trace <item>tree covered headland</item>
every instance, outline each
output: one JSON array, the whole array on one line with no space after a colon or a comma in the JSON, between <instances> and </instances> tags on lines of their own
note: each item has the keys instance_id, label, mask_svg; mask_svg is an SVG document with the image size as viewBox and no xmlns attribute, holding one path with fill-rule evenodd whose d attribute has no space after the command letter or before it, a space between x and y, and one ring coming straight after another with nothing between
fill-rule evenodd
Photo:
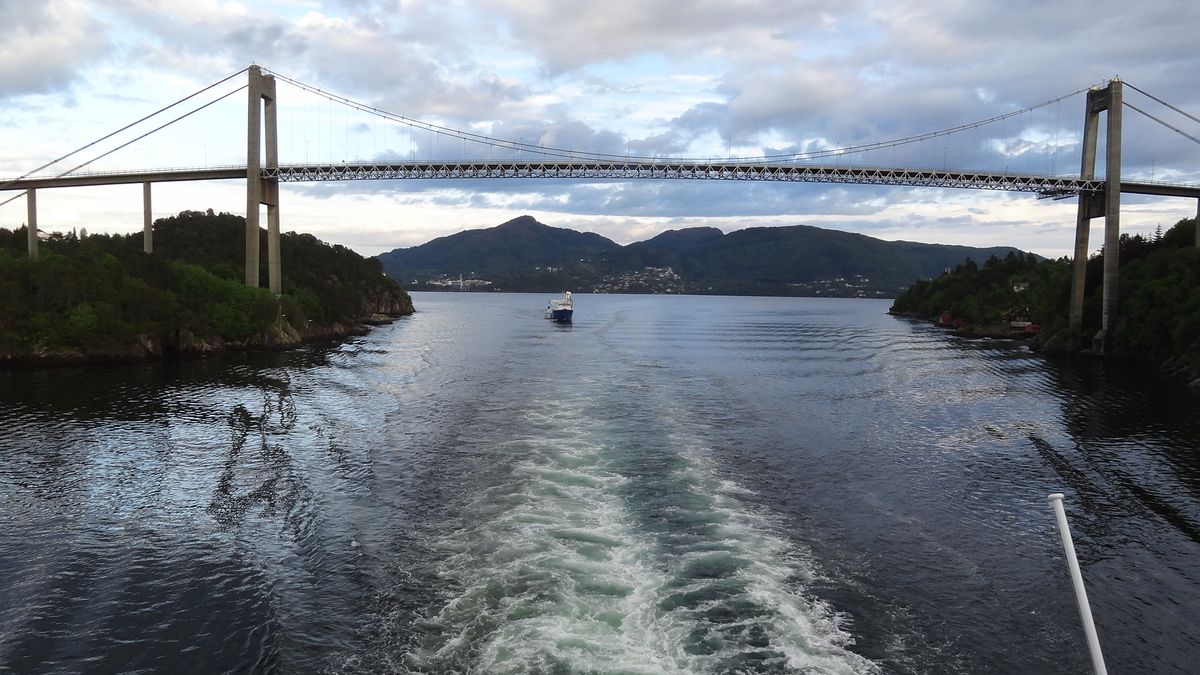
<instances>
[{"instance_id":1,"label":"tree covered headland","mask_svg":"<svg viewBox=\"0 0 1200 675\"><path fill-rule=\"evenodd\" d=\"M1071 282L1071 261L1067 258L1044 260L1018 255L990 259L981 266L969 260L937 278L918 282L894 302L892 312L931 319L948 311L969 332L989 333L1006 326L1010 317L1026 317L1040 325L1039 343L1050 351L1072 351L1090 346L1090 338L1100 330L1103 252L1088 260L1082 333L1072 335L1068 330L1068 307ZM1156 362L1200 376L1200 247L1195 246L1195 219L1183 219L1167 231L1148 237L1122 234L1119 249L1120 269L1118 311L1110 348L1115 355Z\"/></svg>"},{"instance_id":2,"label":"tree covered headland","mask_svg":"<svg viewBox=\"0 0 1200 675\"><path fill-rule=\"evenodd\" d=\"M214 214L211 209L207 213L188 211L154 222L154 254L143 253L142 233L126 235L56 235L39 243L39 260L27 259L26 229L0 230L0 363L42 359L97 360L238 348L291 346L306 338L343 334L377 314L393 316L413 312L410 298L394 282L383 275L377 259L366 259L341 245L327 245L309 234L281 234L282 296L243 284L245 218L227 213ZM266 230L260 236L262 286L267 285Z\"/></svg>"}]
</instances>

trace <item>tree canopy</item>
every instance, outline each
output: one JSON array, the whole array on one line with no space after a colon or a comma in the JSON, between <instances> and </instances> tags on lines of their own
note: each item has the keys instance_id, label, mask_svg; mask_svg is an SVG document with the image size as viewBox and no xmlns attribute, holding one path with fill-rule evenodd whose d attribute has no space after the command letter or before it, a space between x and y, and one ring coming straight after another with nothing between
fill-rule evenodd
<instances>
[{"instance_id":1,"label":"tree canopy","mask_svg":"<svg viewBox=\"0 0 1200 675\"><path fill-rule=\"evenodd\" d=\"M87 353L119 351L140 341L155 340L169 349L182 332L242 345L286 324L299 336L311 331L314 324L357 323L369 314L411 311L411 300L394 282L384 276L377 260L367 259L342 246L324 244L311 235L288 233L281 236L283 294L279 298L266 289L244 286L241 270L244 263L244 217L189 210L154 222L154 254L143 253L141 235L56 235L40 243L38 261L27 259L25 227L14 231L0 229L0 355L20 357L56 349L74 349ZM261 231L263 256L266 252L265 231Z\"/></svg>"},{"instance_id":2,"label":"tree canopy","mask_svg":"<svg viewBox=\"0 0 1200 675\"><path fill-rule=\"evenodd\" d=\"M1084 344L1100 329L1104 251L1088 260L1082 334L1067 335L1067 318L1071 279L1071 262L1066 258L1044 261L1016 256L989 259L981 268L970 261L935 279L917 282L894 302L893 312L932 319L947 310L970 325L983 326L998 323L1014 311L1027 311L1030 319L1041 325L1043 336L1056 336L1074 346ZM1184 219L1165 232L1160 231L1151 237L1124 234L1120 239L1119 257L1120 267L1118 312L1114 325L1112 350L1120 355L1159 361L1177 362L1200 374L1200 249L1194 245L1195 219Z\"/></svg>"}]
</instances>

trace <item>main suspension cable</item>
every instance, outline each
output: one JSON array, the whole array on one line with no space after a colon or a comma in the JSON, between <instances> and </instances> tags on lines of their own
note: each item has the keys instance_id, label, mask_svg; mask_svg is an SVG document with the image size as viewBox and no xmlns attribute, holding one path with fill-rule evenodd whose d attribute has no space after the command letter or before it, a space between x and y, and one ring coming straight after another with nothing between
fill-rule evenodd
<instances>
[{"instance_id":1,"label":"main suspension cable","mask_svg":"<svg viewBox=\"0 0 1200 675\"><path fill-rule=\"evenodd\" d=\"M243 85L209 102L171 120L151 130L88 161L78 165L55 177L64 177L128 146L144 138L184 119L237 93L248 88L248 85Z\"/></svg>"},{"instance_id":2,"label":"main suspension cable","mask_svg":"<svg viewBox=\"0 0 1200 675\"><path fill-rule=\"evenodd\" d=\"M104 153L59 174L53 177L58 178L64 177L155 133L245 89L249 86L244 85L173 119ZM5 200L0 202L0 207L21 197L25 194L20 192ZM8 185L20 178L4 184Z\"/></svg>"},{"instance_id":3,"label":"main suspension cable","mask_svg":"<svg viewBox=\"0 0 1200 675\"><path fill-rule=\"evenodd\" d=\"M432 132L512 150L527 150L546 156L590 159L654 161L661 158L574 150L498 138L426 122L380 109L321 89L274 71L266 71L274 76L308 92L379 117ZM897 147L980 127L1054 104L1087 91L1090 88L1084 88L1037 104L982 120L932 132L862 145L831 148L818 151L755 156L735 159L731 163L758 163L767 161L813 159ZM709 160L693 157L681 157L671 161L696 162Z\"/></svg>"},{"instance_id":4,"label":"main suspension cable","mask_svg":"<svg viewBox=\"0 0 1200 675\"><path fill-rule=\"evenodd\" d=\"M1200 124L1200 117L1197 117L1166 101L1143 90L1128 82L1124 82L1125 85L1167 107Z\"/></svg>"},{"instance_id":5,"label":"main suspension cable","mask_svg":"<svg viewBox=\"0 0 1200 675\"><path fill-rule=\"evenodd\" d=\"M1122 101L1124 105L1143 115L1165 127L1200 145L1200 139L1185 132L1157 117L1149 113L1126 101Z\"/></svg>"},{"instance_id":6,"label":"main suspension cable","mask_svg":"<svg viewBox=\"0 0 1200 675\"><path fill-rule=\"evenodd\" d=\"M0 185L0 190L20 180L24 179L106 140L156 116L197 96L226 82L231 79L246 72L249 68L247 67L188 95L168 105L102 137L42 165L16 178L6 181Z\"/></svg>"}]
</instances>

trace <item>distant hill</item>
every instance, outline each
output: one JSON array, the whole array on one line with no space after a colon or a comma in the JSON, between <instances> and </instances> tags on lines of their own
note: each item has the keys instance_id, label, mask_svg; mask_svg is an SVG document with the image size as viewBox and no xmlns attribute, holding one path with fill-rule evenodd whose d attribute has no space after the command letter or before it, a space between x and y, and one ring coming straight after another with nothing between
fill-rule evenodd
<instances>
[{"instance_id":1,"label":"distant hill","mask_svg":"<svg viewBox=\"0 0 1200 675\"><path fill-rule=\"evenodd\" d=\"M490 274L529 267L553 265L581 258L587 258L620 248L618 244L597 234L546 226L530 216L522 216L491 228L466 231L436 239L416 247L395 250L378 256L389 276L402 280L407 273Z\"/></svg>"},{"instance_id":2,"label":"distant hill","mask_svg":"<svg viewBox=\"0 0 1200 675\"><path fill-rule=\"evenodd\" d=\"M492 228L467 231L436 239L424 245L391 251L378 256L386 273L411 289L444 288L444 279L473 278L491 282L486 287L495 290L552 292L566 288L578 291L652 292L893 297L918 279L934 277L970 258L980 262L1019 250L1011 247L980 248L909 242L889 242L863 235L805 226L747 228L727 234L710 227L669 230L651 239L622 246L599 235L546 226L527 215Z\"/></svg>"}]
</instances>

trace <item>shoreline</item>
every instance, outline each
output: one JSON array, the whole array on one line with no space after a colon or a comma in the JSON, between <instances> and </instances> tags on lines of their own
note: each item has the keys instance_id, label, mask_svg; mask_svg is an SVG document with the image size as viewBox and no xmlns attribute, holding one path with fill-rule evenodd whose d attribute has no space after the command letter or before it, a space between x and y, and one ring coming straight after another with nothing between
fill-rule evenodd
<instances>
[{"instance_id":1,"label":"shoreline","mask_svg":"<svg viewBox=\"0 0 1200 675\"><path fill-rule=\"evenodd\" d=\"M936 319L903 312L896 312L889 310L888 315L918 323L928 324L940 329L946 334L963 339L994 339L1023 343L1032 352L1046 357L1121 363L1129 365L1148 366L1159 376L1180 381L1194 389L1200 389L1200 370L1189 368L1182 357L1177 356L1164 360L1142 357L1136 355L1115 353L1105 354L1086 349L1071 350L1057 345L1057 335L1047 336L1043 333L1030 334L1022 332L1010 332L966 325L959 327L940 326Z\"/></svg>"},{"instance_id":2,"label":"shoreline","mask_svg":"<svg viewBox=\"0 0 1200 675\"><path fill-rule=\"evenodd\" d=\"M324 342L333 342L367 334L375 327L390 325L398 319L414 314L414 310L392 314L375 313L361 319L356 323L336 323L311 326L302 334L286 325L268 334L255 336L245 341L227 341L217 336L199 337L184 329L179 330L168 340L162 336L136 335L135 342L120 348L89 350L62 347L36 348L30 353L0 353L0 371L8 371L79 366L189 361L227 353L282 352L298 349L306 345Z\"/></svg>"}]
</instances>

